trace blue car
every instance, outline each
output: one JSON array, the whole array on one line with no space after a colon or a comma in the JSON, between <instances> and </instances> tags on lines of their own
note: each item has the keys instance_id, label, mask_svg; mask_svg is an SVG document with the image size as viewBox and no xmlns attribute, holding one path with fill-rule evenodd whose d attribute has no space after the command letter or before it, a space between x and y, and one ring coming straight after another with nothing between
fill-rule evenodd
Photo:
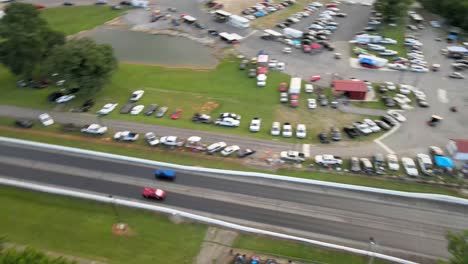
<instances>
[{"instance_id":1,"label":"blue car","mask_svg":"<svg viewBox=\"0 0 468 264\"><path fill-rule=\"evenodd\" d=\"M254 13L254 16L257 17L262 17L266 15L265 13L258 11Z\"/></svg>"},{"instance_id":2,"label":"blue car","mask_svg":"<svg viewBox=\"0 0 468 264\"><path fill-rule=\"evenodd\" d=\"M326 26L325 28L329 30L332 30L333 31L337 29L337 27L335 26Z\"/></svg>"},{"instance_id":3,"label":"blue car","mask_svg":"<svg viewBox=\"0 0 468 264\"><path fill-rule=\"evenodd\" d=\"M157 169L159 170L155 170L154 173L155 177L159 179L171 180L171 181L175 179L176 175L175 171L166 169Z\"/></svg>"}]
</instances>

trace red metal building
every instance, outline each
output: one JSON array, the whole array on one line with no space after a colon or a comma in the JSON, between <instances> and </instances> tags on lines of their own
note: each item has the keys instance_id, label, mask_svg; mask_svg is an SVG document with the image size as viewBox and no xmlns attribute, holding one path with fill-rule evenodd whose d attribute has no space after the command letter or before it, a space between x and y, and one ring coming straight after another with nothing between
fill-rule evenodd
<instances>
[{"instance_id":1,"label":"red metal building","mask_svg":"<svg viewBox=\"0 0 468 264\"><path fill-rule=\"evenodd\" d=\"M367 92L368 91L366 83L362 81L348 80L334 80L332 84L333 90L333 92L335 96L340 95L344 95L348 97L349 99L354 100L365 100Z\"/></svg>"}]
</instances>

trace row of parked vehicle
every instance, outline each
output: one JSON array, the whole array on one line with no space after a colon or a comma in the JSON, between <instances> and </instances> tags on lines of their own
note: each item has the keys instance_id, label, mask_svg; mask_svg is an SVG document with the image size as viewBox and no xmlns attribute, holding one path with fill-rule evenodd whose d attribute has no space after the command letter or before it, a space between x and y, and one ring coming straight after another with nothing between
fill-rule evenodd
<instances>
[{"instance_id":1,"label":"row of parked vehicle","mask_svg":"<svg viewBox=\"0 0 468 264\"><path fill-rule=\"evenodd\" d=\"M356 122L349 126L345 126L343 129L346 134L351 138L356 138L362 135L366 136L371 134L376 133L382 130L390 130L394 126L398 124L406 121L406 118L398 112L394 110L389 110L386 115L382 116L381 120L377 120L365 119L361 122Z\"/></svg>"},{"instance_id":2,"label":"row of parked vehicle","mask_svg":"<svg viewBox=\"0 0 468 264\"><path fill-rule=\"evenodd\" d=\"M407 110L412 109L412 100L408 96L413 93L416 98L417 104L421 107L430 107L426 99L426 94L422 91L411 85L401 84L397 85L391 82L386 82L378 85L378 92L384 95L381 98L384 104L388 107L399 107L402 109ZM397 91L399 92L392 97L385 95L389 91Z\"/></svg>"},{"instance_id":3,"label":"row of parked vehicle","mask_svg":"<svg viewBox=\"0 0 468 264\"><path fill-rule=\"evenodd\" d=\"M245 9L241 12L243 16L249 20L254 20L258 18L266 16L270 14L291 6L295 4L297 0L285 0L283 1L278 3L266 2L260 2L252 6Z\"/></svg>"}]
</instances>

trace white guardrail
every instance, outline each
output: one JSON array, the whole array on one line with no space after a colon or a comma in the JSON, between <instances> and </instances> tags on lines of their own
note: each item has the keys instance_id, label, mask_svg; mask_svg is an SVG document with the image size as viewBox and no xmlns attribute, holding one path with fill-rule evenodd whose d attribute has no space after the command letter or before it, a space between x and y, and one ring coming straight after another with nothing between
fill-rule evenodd
<instances>
[{"instance_id":1,"label":"white guardrail","mask_svg":"<svg viewBox=\"0 0 468 264\"><path fill-rule=\"evenodd\" d=\"M237 175L247 177L265 178L292 182L308 184L340 189L366 192L380 194L390 195L444 202L463 205L468 205L468 199L461 198L445 195L425 193L415 193L391 190L369 187L329 182L286 176L252 172L215 169L181 165L163 162L154 161L126 156L88 150L69 147L30 141L4 137L0 137L0 142L26 146L66 152L82 155L88 155L97 157L137 163L158 167L171 168L175 169L218 174L233 175Z\"/></svg>"},{"instance_id":2,"label":"white guardrail","mask_svg":"<svg viewBox=\"0 0 468 264\"><path fill-rule=\"evenodd\" d=\"M397 263L408 264L416 264L418 263L391 256L369 251L352 248L305 238L283 234L260 229L248 227L228 222L202 216L182 211L154 205L117 198L65 189L57 187L49 186L28 182L3 178L0 177L0 184L33 190L52 194L61 195L85 199L129 207L154 211L167 214L176 215L201 222L225 227L246 232L265 235L285 239L292 240L333 249L345 251L357 254L386 260Z\"/></svg>"}]
</instances>

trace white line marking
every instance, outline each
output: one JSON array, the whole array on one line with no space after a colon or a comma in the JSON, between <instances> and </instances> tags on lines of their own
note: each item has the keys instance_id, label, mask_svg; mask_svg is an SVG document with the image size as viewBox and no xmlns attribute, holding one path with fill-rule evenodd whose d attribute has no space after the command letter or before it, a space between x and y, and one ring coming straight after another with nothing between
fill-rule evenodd
<instances>
[{"instance_id":1,"label":"white line marking","mask_svg":"<svg viewBox=\"0 0 468 264\"><path fill-rule=\"evenodd\" d=\"M373 141L378 144L380 146L389 154L395 154L395 152L390 148L380 141L376 139L376 140Z\"/></svg>"},{"instance_id":2,"label":"white line marking","mask_svg":"<svg viewBox=\"0 0 468 264\"><path fill-rule=\"evenodd\" d=\"M254 30L252 31L247 35L242 39L245 39L249 37L257 32L257 30Z\"/></svg>"},{"instance_id":3,"label":"white line marking","mask_svg":"<svg viewBox=\"0 0 468 264\"><path fill-rule=\"evenodd\" d=\"M446 90L440 89L440 87L437 91L438 98L441 103L448 103L449 101L447 97L447 93Z\"/></svg>"},{"instance_id":4,"label":"white line marking","mask_svg":"<svg viewBox=\"0 0 468 264\"><path fill-rule=\"evenodd\" d=\"M378 138L373 141L380 146L386 151L390 154L394 154L395 152L389 147L380 141L391 135L397 131L401 125L401 124L398 123L395 127L388 132L384 134Z\"/></svg>"},{"instance_id":5,"label":"white line marking","mask_svg":"<svg viewBox=\"0 0 468 264\"><path fill-rule=\"evenodd\" d=\"M305 157L308 157L306 158L310 157L310 144L303 144L302 148L303 150L302 152L304 153Z\"/></svg>"}]
</instances>

